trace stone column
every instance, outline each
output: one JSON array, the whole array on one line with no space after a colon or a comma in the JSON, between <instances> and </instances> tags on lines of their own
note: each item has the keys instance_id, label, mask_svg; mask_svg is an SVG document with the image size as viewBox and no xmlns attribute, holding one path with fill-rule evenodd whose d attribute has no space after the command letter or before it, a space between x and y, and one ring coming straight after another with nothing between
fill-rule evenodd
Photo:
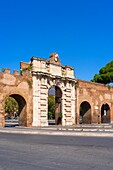
<instances>
[{"instance_id":1,"label":"stone column","mask_svg":"<svg viewBox=\"0 0 113 170\"><path fill-rule=\"evenodd\" d=\"M47 83L47 79L43 77L41 78L40 91L40 125L43 126L48 126L48 94Z\"/></svg>"},{"instance_id":2,"label":"stone column","mask_svg":"<svg viewBox=\"0 0 113 170\"><path fill-rule=\"evenodd\" d=\"M71 86L72 84L71 97L72 95L71 100L71 114L72 120L72 124L75 124L75 86L72 82Z\"/></svg>"},{"instance_id":3,"label":"stone column","mask_svg":"<svg viewBox=\"0 0 113 170\"><path fill-rule=\"evenodd\" d=\"M62 125L65 126L66 124L66 120L65 107L65 99L63 95L62 100Z\"/></svg>"},{"instance_id":4,"label":"stone column","mask_svg":"<svg viewBox=\"0 0 113 170\"><path fill-rule=\"evenodd\" d=\"M76 124L79 124L80 122L79 118L80 120L80 104L78 99L79 97L79 90L80 89L76 88Z\"/></svg>"},{"instance_id":5,"label":"stone column","mask_svg":"<svg viewBox=\"0 0 113 170\"><path fill-rule=\"evenodd\" d=\"M40 94L38 93L40 93L39 84L39 79L36 78L36 76L33 76L33 121L32 125L35 126L39 126L40 125L39 122L39 98Z\"/></svg>"}]
</instances>

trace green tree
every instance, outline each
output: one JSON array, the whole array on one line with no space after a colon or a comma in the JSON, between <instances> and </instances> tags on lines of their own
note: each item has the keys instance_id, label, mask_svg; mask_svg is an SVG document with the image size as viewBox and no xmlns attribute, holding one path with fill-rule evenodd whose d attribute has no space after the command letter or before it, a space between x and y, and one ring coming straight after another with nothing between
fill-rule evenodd
<instances>
[{"instance_id":1,"label":"green tree","mask_svg":"<svg viewBox=\"0 0 113 170\"><path fill-rule=\"evenodd\" d=\"M94 77L91 81L94 82L105 84L113 83L113 61L110 62L103 67L99 70L99 74L95 74Z\"/></svg>"},{"instance_id":2,"label":"green tree","mask_svg":"<svg viewBox=\"0 0 113 170\"><path fill-rule=\"evenodd\" d=\"M5 113L8 113L8 116L11 116L9 117L14 116L15 112L18 112L18 105L17 101L13 98L12 97L8 97L6 100L5 105Z\"/></svg>"},{"instance_id":3,"label":"green tree","mask_svg":"<svg viewBox=\"0 0 113 170\"><path fill-rule=\"evenodd\" d=\"M55 96L51 95L49 95L48 98L48 119L54 119L55 117Z\"/></svg>"}]
</instances>

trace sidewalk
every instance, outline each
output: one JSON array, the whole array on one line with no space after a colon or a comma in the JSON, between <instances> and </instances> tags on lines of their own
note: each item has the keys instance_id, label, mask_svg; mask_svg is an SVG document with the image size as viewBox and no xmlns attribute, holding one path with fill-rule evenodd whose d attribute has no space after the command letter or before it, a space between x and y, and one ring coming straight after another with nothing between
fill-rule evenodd
<instances>
[{"instance_id":1,"label":"sidewalk","mask_svg":"<svg viewBox=\"0 0 113 170\"><path fill-rule=\"evenodd\" d=\"M58 126L52 125L54 126L40 127L23 127L19 126L13 127L8 127L0 128L0 133L9 133L26 134L32 134L49 135L62 135L66 136L64 135L71 136L99 136L103 137L104 136L109 137L113 137L113 125L111 124L102 124L98 125L81 125L65 126Z\"/></svg>"}]
</instances>

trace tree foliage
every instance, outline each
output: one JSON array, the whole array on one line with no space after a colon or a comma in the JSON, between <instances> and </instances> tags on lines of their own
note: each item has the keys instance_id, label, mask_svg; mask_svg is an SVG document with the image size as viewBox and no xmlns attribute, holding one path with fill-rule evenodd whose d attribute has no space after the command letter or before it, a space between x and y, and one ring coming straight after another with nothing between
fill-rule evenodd
<instances>
[{"instance_id":1,"label":"tree foliage","mask_svg":"<svg viewBox=\"0 0 113 170\"><path fill-rule=\"evenodd\" d=\"M48 98L48 119L54 119L55 117L55 96L51 95L49 95Z\"/></svg>"},{"instance_id":2,"label":"tree foliage","mask_svg":"<svg viewBox=\"0 0 113 170\"><path fill-rule=\"evenodd\" d=\"M99 74L95 74L94 77L91 81L94 82L105 84L113 83L113 61L110 62L103 67L99 70Z\"/></svg>"},{"instance_id":3,"label":"tree foliage","mask_svg":"<svg viewBox=\"0 0 113 170\"><path fill-rule=\"evenodd\" d=\"M18 105L17 101L13 98L12 97L8 97L6 100L5 105L5 113L9 113L7 114L11 117L12 116L14 116L15 112L18 112Z\"/></svg>"}]
</instances>

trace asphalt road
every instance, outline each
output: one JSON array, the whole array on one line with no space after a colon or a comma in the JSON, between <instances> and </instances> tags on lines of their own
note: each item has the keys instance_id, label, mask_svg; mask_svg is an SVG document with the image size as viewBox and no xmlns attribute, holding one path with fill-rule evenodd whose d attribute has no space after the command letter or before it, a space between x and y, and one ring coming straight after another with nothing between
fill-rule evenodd
<instances>
[{"instance_id":1,"label":"asphalt road","mask_svg":"<svg viewBox=\"0 0 113 170\"><path fill-rule=\"evenodd\" d=\"M113 170L113 138L105 137L88 137L68 136L54 136L44 135L14 134L10 134L0 133L0 170Z\"/></svg>"}]
</instances>

